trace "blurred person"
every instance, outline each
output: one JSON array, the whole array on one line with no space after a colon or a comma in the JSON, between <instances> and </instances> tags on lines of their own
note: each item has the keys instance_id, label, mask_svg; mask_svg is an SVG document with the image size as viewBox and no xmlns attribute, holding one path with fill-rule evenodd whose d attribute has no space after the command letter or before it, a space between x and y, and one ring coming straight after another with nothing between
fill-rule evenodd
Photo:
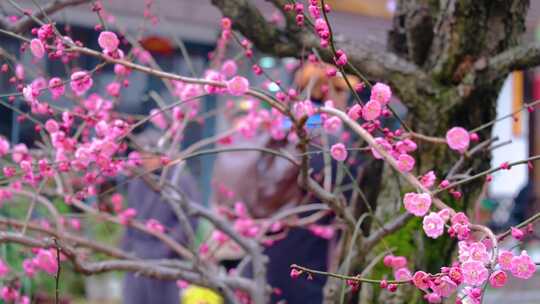
<instances>
[{"instance_id":1,"label":"blurred person","mask_svg":"<svg viewBox=\"0 0 540 304\"><path fill-rule=\"evenodd\" d=\"M164 226L168 235L180 243L185 243L186 239L178 219L170 206L161 196L158 189L153 188L151 184L142 177L137 177L129 182L127 194L127 208L134 208L137 212L136 219L143 223L151 219L156 220ZM127 304L150 303L176 304L180 303L179 289L175 281L159 280L145 277L132 273L126 273L123 284L123 303ZM121 247L126 251L142 259L176 259L180 257L160 240L150 235L127 226ZM196 203L200 203L200 195L197 190L193 177L183 168L178 179L178 186L188 199ZM137 145L148 148L143 151L151 151L157 146L157 142L161 136L160 132L150 129L137 136ZM147 172L152 171L156 174L160 174L162 165L160 157L151 153L140 152L143 165L141 169ZM170 181L173 171L177 168L173 168L166 174ZM193 220L191 225L196 225Z\"/></svg>"},{"instance_id":2,"label":"blurred person","mask_svg":"<svg viewBox=\"0 0 540 304\"><path fill-rule=\"evenodd\" d=\"M214 188L211 200L214 207L226 206L232 208L239 201L245 204L250 215L256 219L267 218L288 207L306 203L321 203L298 186L299 168L283 158L259 151L243 151L217 154L213 174ZM272 303L283 301L288 304L295 304L312 303L323 303L323 288L327 279L322 276L314 276L312 280L295 280L290 277L290 264L297 264L314 269L326 271L332 258L329 254L332 238L321 238L305 227L291 227L284 238L279 239L265 249L264 254L268 256L267 273L268 284L280 291L272 295ZM311 101L317 106L321 106L325 100L331 99L337 108L345 110L349 94L347 85L342 77L327 78L325 70L332 67L326 64L317 64L307 63L297 71L294 81L299 90L307 91ZM285 150L293 155L297 155L296 144L288 141L272 139L269 134L259 133L254 138L246 139L240 136L234 137L232 145L236 147L262 147L274 150ZM323 171L324 163L322 153L316 153L312 155L310 166L315 173ZM321 118L318 113L309 117L306 125L315 133L321 130ZM334 218L329 214L316 223L320 225L329 225ZM236 257L228 250L224 255L227 261ZM338 163L332 160L333 181ZM352 76L347 76L354 87L359 81ZM328 146L332 145L338 138L328 137ZM353 177L357 169L350 167ZM302 217L312 213L303 213ZM233 196L227 195L228 190ZM349 191L345 196L351 196Z\"/></svg>"}]
</instances>

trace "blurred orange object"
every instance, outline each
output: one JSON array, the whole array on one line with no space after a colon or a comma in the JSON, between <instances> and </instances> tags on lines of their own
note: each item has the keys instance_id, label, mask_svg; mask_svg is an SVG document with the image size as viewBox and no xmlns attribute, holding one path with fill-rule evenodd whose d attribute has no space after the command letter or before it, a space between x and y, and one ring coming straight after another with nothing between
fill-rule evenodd
<instances>
[{"instance_id":1,"label":"blurred orange object","mask_svg":"<svg viewBox=\"0 0 540 304\"><path fill-rule=\"evenodd\" d=\"M169 55L173 53L174 49L172 44L169 39L163 37L157 36L149 36L144 38L140 42L141 46L146 50L155 53L163 55Z\"/></svg>"}]
</instances>

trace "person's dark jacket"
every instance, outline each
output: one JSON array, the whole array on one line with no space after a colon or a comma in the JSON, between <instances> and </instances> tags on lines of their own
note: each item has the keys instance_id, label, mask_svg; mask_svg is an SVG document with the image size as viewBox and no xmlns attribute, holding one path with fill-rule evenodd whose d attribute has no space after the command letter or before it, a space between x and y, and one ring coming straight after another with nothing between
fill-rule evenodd
<instances>
[{"instance_id":1,"label":"person's dark jacket","mask_svg":"<svg viewBox=\"0 0 540 304\"><path fill-rule=\"evenodd\" d=\"M137 210L136 219L144 223L149 219L155 219L166 227L167 234L179 242L185 242L185 237L177 218L168 203L161 198L160 194L155 192L143 179L137 178L130 182L128 188L127 203L129 207ZM179 290L174 281L165 281L148 278L131 273L125 275L123 290L123 303L130 304L144 304L148 303L173 304L179 304ZM170 259L178 257L169 247L155 237L134 229L128 228L122 242L122 246L124 250L144 259ZM193 178L188 173L183 173L179 179L179 187L189 199L195 202L200 202L200 197Z\"/></svg>"}]
</instances>

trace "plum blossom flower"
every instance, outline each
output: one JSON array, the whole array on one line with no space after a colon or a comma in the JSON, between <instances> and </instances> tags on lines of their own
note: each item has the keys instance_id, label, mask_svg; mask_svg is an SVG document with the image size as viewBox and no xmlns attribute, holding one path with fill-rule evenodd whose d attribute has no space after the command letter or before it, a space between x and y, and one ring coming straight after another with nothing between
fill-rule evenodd
<instances>
[{"instance_id":1,"label":"plum blossom flower","mask_svg":"<svg viewBox=\"0 0 540 304\"><path fill-rule=\"evenodd\" d=\"M423 186L427 188L429 188L433 186L435 182L436 178L436 176L433 170L432 170L420 177L420 180Z\"/></svg>"},{"instance_id":2,"label":"plum blossom flower","mask_svg":"<svg viewBox=\"0 0 540 304\"><path fill-rule=\"evenodd\" d=\"M395 269L394 274L395 279L401 281L411 280L412 278L412 276L411 271L404 267L401 267L403 268Z\"/></svg>"},{"instance_id":3,"label":"plum blossom flower","mask_svg":"<svg viewBox=\"0 0 540 304\"><path fill-rule=\"evenodd\" d=\"M457 288L457 284L450 278L447 276L443 276L442 278L438 278L432 281L431 280L432 284L430 284L431 289L437 294L441 297L445 298L450 296Z\"/></svg>"},{"instance_id":4,"label":"plum blossom flower","mask_svg":"<svg viewBox=\"0 0 540 304\"><path fill-rule=\"evenodd\" d=\"M375 120L380 116L382 111L382 107L380 102L376 100L371 100L366 103L362 109L362 116L364 120L369 121Z\"/></svg>"},{"instance_id":5,"label":"plum blossom flower","mask_svg":"<svg viewBox=\"0 0 540 304\"><path fill-rule=\"evenodd\" d=\"M0 294L1 298L6 302L10 303L16 300L19 296L19 292L17 289L7 286L5 286L1 289Z\"/></svg>"},{"instance_id":6,"label":"plum blossom flower","mask_svg":"<svg viewBox=\"0 0 540 304\"><path fill-rule=\"evenodd\" d=\"M392 267L392 265L394 257L393 255L386 255L383 259L383 264L388 267Z\"/></svg>"},{"instance_id":7,"label":"plum blossom flower","mask_svg":"<svg viewBox=\"0 0 540 304\"><path fill-rule=\"evenodd\" d=\"M58 77L54 77L49 80L49 90L51 93L53 99L57 99L64 94L65 90L65 88L64 84L60 78Z\"/></svg>"},{"instance_id":8,"label":"plum blossom flower","mask_svg":"<svg viewBox=\"0 0 540 304\"><path fill-rule=\"evenodd\" d=\"M512 268L512 260L514 256L512 252L504 250L501 250L499 253L498 259L498 263L503 270L510 271Z\"/></svg>"},{"instance_id":9,"label":"plum blossom flower","mask_svg":"<svg viewBox=\"0 0 540 304\"><path fill-rule=\"evenodd\" d=\"M380 137L376 137L375 140L375 141L378 145L379 148L385 151L392 151L392 145L385 139ZM382 159L382 157L380 153L373 147L372 146L371 151L372 153L374 158L378 159Z\"/></svg>"},{"instance_id":10,"label":"plum blossom flower","mask_svg":"<svg viewBox=\"0 0 540 304\"><path fill-rule=\"evenodd\" d=\"M102 32L101 32L98 38L98 43L101 48L105 51L109 53L116 51L118 47L120 42L116 34L112 32L108 31L104 31Z\"/></svg>"},{"instance_id":11,"label":"plum blossom flower","mask_svg":"<svg viewBox=\"0 0 540 304\"><path fill-rule=\"evenodd\" d=\"M469 146L470 142L470 138L468 132L464 128L460 127L452 127L446 134L446 140L449 147L453 150L459 151L460 152L464 152Z\"/></svg>"},{"instance_id":12,"label":"plum blossom flower","mask_svg":"<svg viewBox=\"0 0 540 304\"><path fill-rule=\"evenodd\" d=\"M70 78L71 80L70 84L72 89L77 96L81 96L91 88L93 84L93 81L91 77L88 72L84 71L80 71L73 73Z\"/></svg>"},{"instance_id":13,"label":"plum blossom flower","mask_svg":"<svg viewBox=\"0 0 540 304\"><path fill-rule=\"evenodd\" d=\"M33 264L37 267L36 268L40 269L44 271L50 275L54 275L57 273L58 267L57 259L56 254L52 251L54 250L39 249L37 255L36 255L33 260Z\"/></svg>"},{"instance_id":14,"label":"plum blossom flower","mask_svg":"<svg viewBox=\"0 0 540 304\"><path fill-rule=\"evenodd\" d=\"M37 98L40 94L40 90L34 86L30 85L28 85L23 88L23 95L26 101L33 103L38 102Z\"/></svg>"},{"instance_id":15,"label":"plum blossom flower","mask_svg":"<svg viewBox=\"0 0 540 304\"><path fill-rule=\"evenodd\" d=\"M406 153L415 151L417 148L417 144L413 141L409 139L404 139L406 140L398 141L396 144L396 150L400 153Z\"/></svg>"},{"instance_id":16,"label":"plum blossom flower","mask_svg":"<svg viewBox=\"0 0 540 304\"><path fill-rule=\"evenodd\" d=\"M417 193L406 193L403 200L404 202L404 207L411 213L417 216L424 216L430 208L432 202L430 194L424 193L419 194Z\"/></svg>"},{"instance_id":17,"label":"plum blossom flower","mask_svg":"<svg viewBox=\"0 0 540 304\"><path fill-rule=\"evenodd\" d=\"M106 87L107 94L114 97L118 97L120 95L121 85L120 83L115 81L108 84Z\"/></svg>"},{"instance_id":18,"label":"plum blossom flower","mask_svg":"<svg viewBox=\"0 0 540 304\"><path fill-rule=\"evenodd\" d=\"M391 264L390 266L395 269L403 268L407 266L407 261L406 257L402 256L393 256L391 260Z\"/></svg>"},{"instance_id":19,"label":"plum blossom flower","mask_svg":"<svg viewBox=\"0 0 540 304\"><path fill-rule=\"evenodd\" d=\"M223 64L221 68L221 73L227 77L233 77L237 72L237 65L235 61L233 60L226 60Z\"/></svg>"},{"instance_id":20,"label":"plum blossom flower","mask_svg":"<svg viewBox=\"0 0 540 304\"><path fill-rule=\"evenodd\" d=\"M0 157L4 156L8 153L10 148L10 144L8 140L5 138L1 136L0 137Z\"/></svg>"},{"instance_id":21,"label":"plum blossom flower","mask_svg":"<svg viewBox=\"0 0 540 304\"><path fill-rule=\"evenodd\" d=\"M331 134L333 134L337 133L340 129L342 125L342 121L337 117L333 116L335 117L331 117L325 120L323 126L325 131Z\"/></svg>"},{"instance_id":22,"label":"plum blossom flower","mask_svg":"<svg viewBox=\"0 0 540 304\"><path fill-rule=\"evenodd\" d=\"M456 224L457 223L465 225L467 225L469 224L469 220L467 216L467 215L462 212L459 212L452 216L451 221L452 225Z\"/></svg>"},{"instance_id":23,"label":"plum blossom flower","mask_svg":"<svg viewBox=\"0 0 540 304\"><path fill-rule=\"evenodd\" d=\"M419 289L424 290L428 290L429 286L430 277L428 276L430 275L423 271L418 271L413 275L412 280L413 284Z\"/></svg>"},{"instance_id":24,"label":"plum blossom flower","mask_svg":"<svg viewBox=\"0 0 540 304\"><path fill-rule=\"evenodd\" d=\"M244 77L240 76L236 76L226 82L228 93L235 96L240 96L245 94L248 91L249 87L249 80Z\"/></svg>"},{"instance_id":25,"label":"plum blossom flower","mask_svg":"<svg viewBox=\"0 0 540 304\"><path fill-rule=\"evenodd\" d=\"M441 300L441 296L436 293L429 293L424 296L425 300L429 303L441 303L442 299Z\"/></svg>"},{"instance_id":26,"label":"plum blossom flower","mask_svg":"<svg viewBox=\"0 0 540 304\"><path fill-rule=\"evenodd\" d=\"M507 274L503 271L501 270L497 270L493 272L490 277L489 280L490 285L495 288L499 288L503 287L506 283L507 279Z\"/></svg>"},{"instance_id":27,"label":"plum blossom flower","mask_svg":"<svg viewBox=\"0 0 540 304\"><path fill-rule=\"evenodd\" d=\"M440 215L432 211L429 215L424 217L423 222L423 228L427 236L435 239L442 235L444 231L444 221L440 216Z\"/></svg>"},{"instance_id":28,"label":"plum blossom flower","mask_svg":"<svg viewBox=\"0 0 540 304\"><path fill-rule=\"evenodd\" d=\"M536 266L530 257L526 252L527 251L522 251L521 255L513 257L511 261L511 273L516 277L522 279L529 279L534 274L536 270Z\"/></svg>"},{"instance_id":29,"label":"plum blossom flower","mask_svg":"<svg viewBox=\"0 0 540 304\"><path fill-rule=\"evenodd\" d=\"M331 155L335 160L340 161L344 161L347 157L348 153L346 148L343 143L338 143L331 146Z\"/></svg>"},{"instance_id":30,"label":"plum blossom flower","mask_svg":"<svg viewBox=\"0 0 540 304\"><path fill-rule=\"evenodd\" d=\"M349 109L347 113L350 118L354 120L358 120L362 115L362 106L358 104L355 104Z\"/></svg>"},{"instance_id":31,"label":"plum blossom flower","mask_svg":"<svg viewBox=\"0 0 540 304\"><path fill-rule=\"evenodd\" d=\"M15 163L19 163L23 160L27 158L28 154L28 150L27 146L23 143L19 143L21 144L16 144L13 148L12 155L12 159Z\"/></svg>"},{"instance_id":32,"label":"plum blossom flower","mask_svg":"<svg viewBox=\"0 0 540 304\"><path fill-rule=\"evenodd\" d=\"M476 242L468 243L464 241L460 241L458 244L458 257L461 262L473 261L477 261L483 263L489 262L489 254L485 245L481 242Z\"/></svg>"},{"instance_id":33,"label":"plum blossom flower","mask_svg":"<svg viewBox=\"0 0 540 304\"><path fill-rule=\"evenodd\" d=\"M370 99L378 101L381 104L385 105L389 102L392 95L391 89L388 85L381 83L377 83L372 87L371 91L371 95Z\"/></svg>"},{"instance_id":34,"label":"plum blossom flower","mask_svg":"<svg viewBox=\"0 0 540 304\"><path fill-rule=\"evenodd\" d=\"M447 273L449 278L451 278L455 283L459 285L460 284L463 282L463 276L462 271L460 267L454 266L455 267L450 267Z\"/></svg>"},{"instance_id":35,"label":"plum blossom flower","mask_svg":"<svg viewBox=\"0 0 540 304\"><path fill-rule=\"evenodd\" d=\"M415 159L409 155L407 154L400 154L397 160L398 167L401 172L410 172L413 168L415 164Z\"/></svg>"},{"instance_id":36,"label":"plum blossom flower","mask_svg":"<svg viewBox=\"0 0 540 304\"><path fill-rule=\"evenodd\" d=\"M488 269L484 266L482 262L476 261L470 261L463 263L461 267L463 274L464 283L468 285L476 286L480 285L485 282L488 278Z\"/></svg>"},{"instance_id":37,"label":"plum blossom flower","mask_svg":"<svg viewBox=\"0 0 540 304\"><path fill-rule=\"evenodd\" d=\"M35 57L40 59L44 57L45 53L45 49L43 44L41 40L35 38L30 41L30 49L32 53Z\"/></svg>"}]
</instances>

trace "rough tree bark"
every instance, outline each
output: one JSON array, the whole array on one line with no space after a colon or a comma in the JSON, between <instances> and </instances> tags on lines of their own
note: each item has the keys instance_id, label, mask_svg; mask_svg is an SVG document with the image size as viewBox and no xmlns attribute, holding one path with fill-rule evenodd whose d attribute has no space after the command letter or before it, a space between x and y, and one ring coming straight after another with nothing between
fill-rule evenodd
<instances>
[{"instance_id":1,"label":"rough tree bark","mask_svg":"<svg viewBox=\"0 0 540 304\"><path fill-rule=\"evenodd\" d=\"M471 129L495 118L496 100L504 79L512 70L534 66L540 63L540 45L518 46L520 39L525 30L525 19L529 4L529 0L399 0L393 20L393 27L389 33L386 52L381 52L359 42L354 42L335 34L336 46L346 51L353 66L371 80L379 80L390 84L394 92L408 108L407 124L416 132L433 136L443 136L450 127L457 125ZM331 61L332 55L330 49L321 49L314 34L305 28L297 28L293 15L282 10L283 4L291 2L283 0L269 0L286 16L287 24L285 28L279 28L266 21L263 15L251 0L212 0L213 4L226 16L232 19L234 27L253 42L260 51L279 56L300 56L302 48L308 49L317 48L324 60ZM383 221L398 214L401 202L400 196L404 191L390 170L372 167L369 172L379 174L379 178L371 178L369 183L359 183L366 189L379 189L375 196L377 213ZM434 271L449 260L453 245L449 239L428 242L411 232L419 224L406 218L402 224L409 223L398 234L413 246L423 247L425 254L415 256L415 265ZM440 176L448 173L451 165L457 161L457 155L448 151L445 145L421 144L417 153L418 175L432 169ZM412 303L420 301L418 295L405 292L395 294L392 299L369 290L363 293L362 303ZM475 201L481 188L479 182L469 184L461 189L465 196L458 203L448 196L442 198L454 207L465 209ZM489 165L490 153L482 153L471 159L465 159L465 167L472 168L472 173L486 169ZM373 257L373 253L357 250L352 273L359 273L366 264L366 257ZM338 287L335 282L330 280L326 290L328 302L335 302ZM489 138L492 130L488 126L478 134L484 139Z\"/></svg>"}]
</instances>

